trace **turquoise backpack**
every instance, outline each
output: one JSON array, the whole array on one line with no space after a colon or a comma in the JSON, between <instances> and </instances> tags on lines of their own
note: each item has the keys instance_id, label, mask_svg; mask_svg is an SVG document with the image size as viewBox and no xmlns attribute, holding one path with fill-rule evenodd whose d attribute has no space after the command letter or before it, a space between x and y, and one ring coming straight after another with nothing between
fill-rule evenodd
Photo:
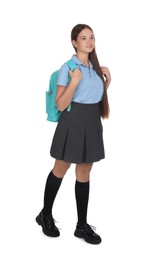
<instances>
[{"instance_id":1,"label":"turquoise backpack","mask_svg":"<svg viewBox=\"0 0 148 260\"><path fill-rule=\"evenodd\" d=\"M57 83L59 70L57 70L51 75L49 83L49 88L47 92L46 90L46 106L47 120L53 122L58 122L60 118L62 112L58 110L57 106L56 105L56 101ZM73 60L70 60L65 63L69 66L69 67L71 71L75 71L74 70L76 67L76 65ZM71 103L67 109L67 111L70 111L71 107ZM69 80L70 82L70 77Z\"/></svg>"}]
</instances>

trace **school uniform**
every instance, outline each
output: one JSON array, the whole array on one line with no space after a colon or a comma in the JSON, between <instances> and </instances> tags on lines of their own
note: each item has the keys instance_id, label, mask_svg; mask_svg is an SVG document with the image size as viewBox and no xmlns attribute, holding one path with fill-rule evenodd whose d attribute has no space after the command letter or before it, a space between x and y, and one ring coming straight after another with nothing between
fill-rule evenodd
<instances>
[{"instance_id":1,"label":"school uniform","mask_svg":"<svg viewBox=\"0 0 148 260\"><path fill-rule=\"evenodd\" d=\"M100 115L100 101L102 100L103 92L103 83L101 78L97 74L93 68L91 63L89 60L89 67L87 67L73 54L72 59L75 63L77 67L82 73L82 78L77 87L73 96L71 104L71 110L68 112L66 108L62 113L54 134L51 146L50 153L51 156L59 160L72 163L90 163L98 161L104 158L105 156L103 140L103 129L101 120ZM61 67L58 78L58 84L66 87L68 86L69 76L69 67L65 62Z\"/></svg>"}]
</instances>

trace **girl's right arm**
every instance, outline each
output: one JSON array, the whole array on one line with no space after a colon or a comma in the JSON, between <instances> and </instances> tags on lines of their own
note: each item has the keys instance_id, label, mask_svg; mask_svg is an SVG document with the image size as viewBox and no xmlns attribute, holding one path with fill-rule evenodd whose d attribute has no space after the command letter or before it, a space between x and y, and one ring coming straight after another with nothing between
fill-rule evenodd
<instances>
[{"instance_id":1,"label":"girl's right arm","mask_svg":"<svg viewBox=\"0 0 148 260\"><path fill-rule=\"evenodd\" d=\"M73 71L75 72L69 71L69 74L71 78L71 80L68 86L67 87L58 85L58 87L56 97L56 102L57 106L60 111L64 111L70 104L72 100L72 98L76 89L78 84L82 78L82 74L77 68Z\"/></svg>"}]
</instances>

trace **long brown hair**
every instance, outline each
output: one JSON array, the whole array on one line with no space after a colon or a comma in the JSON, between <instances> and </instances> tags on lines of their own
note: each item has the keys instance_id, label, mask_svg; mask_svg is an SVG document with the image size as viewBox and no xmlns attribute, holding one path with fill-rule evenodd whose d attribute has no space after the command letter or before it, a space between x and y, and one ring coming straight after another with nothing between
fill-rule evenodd
<instances>
[{"instance_id":1,"label":"long brown hair","mask_svg":"<svg viewBox=\"0 0 148 260\"><path fill-rule=\"evenodd\" d=\"M105 82L101 69L97 56L95 47L91 53L89 53L89 57L88 57L93 66L93 68L103 81L104 89L103 97L100 103L100 114L103 119L109 117L109 113L110 111L107 92L105 85ZM79 34L82 30L86 28L92 31L93 33L93 31L90 26L89 26L85 24L78 24L72 29L71 34L71 41L74 40L76 41ZM76 52L77 52L77 49L73 46Z\"/></svg>"}]
</instances>

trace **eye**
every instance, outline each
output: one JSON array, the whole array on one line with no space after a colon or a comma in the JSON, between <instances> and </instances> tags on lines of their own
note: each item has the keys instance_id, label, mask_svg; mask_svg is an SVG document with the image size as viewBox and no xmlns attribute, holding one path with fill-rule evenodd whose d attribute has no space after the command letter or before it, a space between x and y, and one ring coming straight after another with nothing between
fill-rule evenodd
<instances>
[{"instance_id":1,"label":"eye","mask_svg":"<svg viewBox=\"0 0 148 260\"><path fill-rule=\"evenodd\" d=\"M82 37L82 40L86 40L86 37Z\"/></svg>"},{"instance_id":2,"label":"eye","mask_svg":"<svg viewBox=\"0 0 148 260\"><path fill-rule=\"evenodd\" d=\"M92 34L91 39L95 40L94 39L94 36Z\"/></svg>"}]
</instances>

